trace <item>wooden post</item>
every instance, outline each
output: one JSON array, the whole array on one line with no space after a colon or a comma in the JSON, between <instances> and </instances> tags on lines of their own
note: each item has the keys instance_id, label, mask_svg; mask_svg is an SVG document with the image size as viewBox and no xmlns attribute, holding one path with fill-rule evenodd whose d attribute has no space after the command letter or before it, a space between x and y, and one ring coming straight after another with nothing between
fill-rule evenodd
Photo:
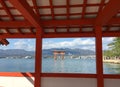
<instances>
[{"instance_id":1,"label":"wooden post","mask_svg":"<svg viewBox=\"0 0 120 87\"><path fill-rule=\"evenodd\" d=\"M97 75L97 87L104 87L104 83L103 74L103 66L102 53L102 26L97 26L95 27L96 39L96 67L97 73L96 71Z\"/></svg>"},{"instance_id":2,"label":"wooden post","mask_svg":"<svg viewBox=\"0 0 120 87\"><path fill-rule=\"evenodd\" d=\"M36 32L36 52L35 65L35 76L34 87L41 87L41 79L42 65L42 36L41 31L37 31L39 32ZM39 30L41 29L37 29L35 30Z\"/></svg>"}]
</instances>

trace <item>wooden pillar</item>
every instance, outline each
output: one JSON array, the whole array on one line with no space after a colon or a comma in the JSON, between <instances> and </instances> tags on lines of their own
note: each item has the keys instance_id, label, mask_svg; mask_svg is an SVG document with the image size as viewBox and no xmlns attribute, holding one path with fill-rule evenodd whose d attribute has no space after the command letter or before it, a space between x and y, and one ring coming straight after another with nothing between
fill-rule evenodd
<instances>
[{"instance_id":1,"label":"wooden pillar","mask_svg":"<svg viewBox=\"0 0 120 87\"><path fill-rule=\"evenodd\" d=\"M104 87L104 83L103 74L103 66L102 53L102 27L101 26L97 26L95 27L96 39L96 68L97 72L96 70L97 76L97 87Z\"/></svg>"},{"instance_id":2,"label":"wooden pillar","mask_svg":"<svg viewBox=\"0 0 120 87\"><path fill-rule=\"evenodd\" d=\"M41 31L37 31L41 29L35 29L37 30L36 35L36 52L35 65L35 76L34 87L41 87L41 78L42 64L41 66L42 62L42 36Z\"/></svg>"}]
</instances>

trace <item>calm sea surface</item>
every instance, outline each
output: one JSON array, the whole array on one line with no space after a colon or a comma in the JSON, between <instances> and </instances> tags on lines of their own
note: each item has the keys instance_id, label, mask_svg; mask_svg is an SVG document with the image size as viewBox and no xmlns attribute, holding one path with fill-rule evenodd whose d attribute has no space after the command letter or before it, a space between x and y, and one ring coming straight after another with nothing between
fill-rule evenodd
<instances>
[{"instance_id":1,"label":"calm sea surface","mask_svg":"<svg viewBox=\"0 0 120 87\"><path fill-rule=\"evenodd\" d=\"M59 59L55 61L53 58L43 58L42 61L42 72L55 73L91 73L95 74L96 72L96 66L95 59L80 59L78 58L74 59L66 58L63 60ZM33 59L9 59L1 58L0 61L0 72L34 72L34 68L35 60ZM104 65L104 73L107 74L120 74L120 64L115 64L107 63L102 64Z\"/></svg>"}]
</instances>

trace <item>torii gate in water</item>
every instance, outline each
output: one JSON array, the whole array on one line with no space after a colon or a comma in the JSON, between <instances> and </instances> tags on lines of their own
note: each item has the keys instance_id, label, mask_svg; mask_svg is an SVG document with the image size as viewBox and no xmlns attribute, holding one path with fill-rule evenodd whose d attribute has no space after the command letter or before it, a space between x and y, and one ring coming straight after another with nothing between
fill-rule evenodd
<instances>
[{"instance_id":1,"label":"torii gate in water","mask_svg":"<svg viewBox=\"0 0 120 87\"><path fill-rule=\"evenodd\" d=\"M54 50L53 53L54 56L54 60L58 60L57 59L58 54L60 54L60 59L61 57L63 61L65 53L65 51L63 50Z\"/></svg>"}]
</instances>

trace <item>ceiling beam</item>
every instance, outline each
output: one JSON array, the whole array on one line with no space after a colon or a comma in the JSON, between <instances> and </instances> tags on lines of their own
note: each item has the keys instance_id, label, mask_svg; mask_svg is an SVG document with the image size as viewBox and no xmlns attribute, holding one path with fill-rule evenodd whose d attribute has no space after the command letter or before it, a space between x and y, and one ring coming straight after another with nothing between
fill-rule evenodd
<instances>
[{"instance_id":1,"label":"ceiling beam","mask_svg":"<svg viewBox=\"0 0 120 87\"><path fill-rule=\"evenodd\" d=\"M3 28L8 28L9 26L9 28L22 27L31 27L29 26L33 27L33 25L27 21L0 21L0 27Z\"/></svg>"},{"instance_id":2,"label":"ceiling beam","mask_svg":"<svg viewBox=\"0 0 120 87\"><path fill-rule=\"evenodd\" d=\"M14 21L14 18L10 11L5 3L5 1L4 0L0 0L0 2L8 15L12 21L13 19Z\"/></svg>"},{"instance_id":3,"label":"ceiling beam","mask_svg":"<svg viewBox=\"0 0 120 87\"><path fill-rule=\"evenodd\" d=\"M96 19L95 25L100 25L100 26L104 25L109 21L110 21L111 18L116 14L117 14L118 10L120 10L120 0L110 0L103 10L101 11Z\"/></svg>"},{"instance_id":4,"label":"ceiling beam","mask_svg":"<svg viewBox=\"0 0 120 87\"><path fill-rule=\"evenodd\" d=\"M0 37L3 38L35 38L36 37L35 34L31 33L32 34L22 34L18 33L12 34L4 33L6 34L0 34Z\"/></svg>"},{"instance_id":5,"label":"ceiling beam","mask_svg":"<svg viewBox=\"0 0 120 87\"><path fill-rule=\"evenodd\" d=\"M36 30L37 28L39 32L42 32L42 27L41 27L39 18L34 12L27 2L25 1L27 0L8 0L12 3L10 4L13 4L14 7L19 10L26 19L35 27L36 27Z\"/></svg>"},{"instance_id":6,"label":"ceiling beam","mask_svg":"<svg viewBox=\"0 0 120 87\"><path fill-rule=\"evenodd\" d=\"M79 20L75 19L76 20L53 20L41 21L41 25L44 27L49 26L72 26L76 25L81 26L90 25L94 26L95 20L97 19L92 18L94 19L83 19ZM34 27L32 24L27 21L0 21L0 28L11 28L26 27ZM120 18L113 18L106 24L104 25L117 25L118 24L119 26L120 22Z\"/></svg>"}]
</instances>

